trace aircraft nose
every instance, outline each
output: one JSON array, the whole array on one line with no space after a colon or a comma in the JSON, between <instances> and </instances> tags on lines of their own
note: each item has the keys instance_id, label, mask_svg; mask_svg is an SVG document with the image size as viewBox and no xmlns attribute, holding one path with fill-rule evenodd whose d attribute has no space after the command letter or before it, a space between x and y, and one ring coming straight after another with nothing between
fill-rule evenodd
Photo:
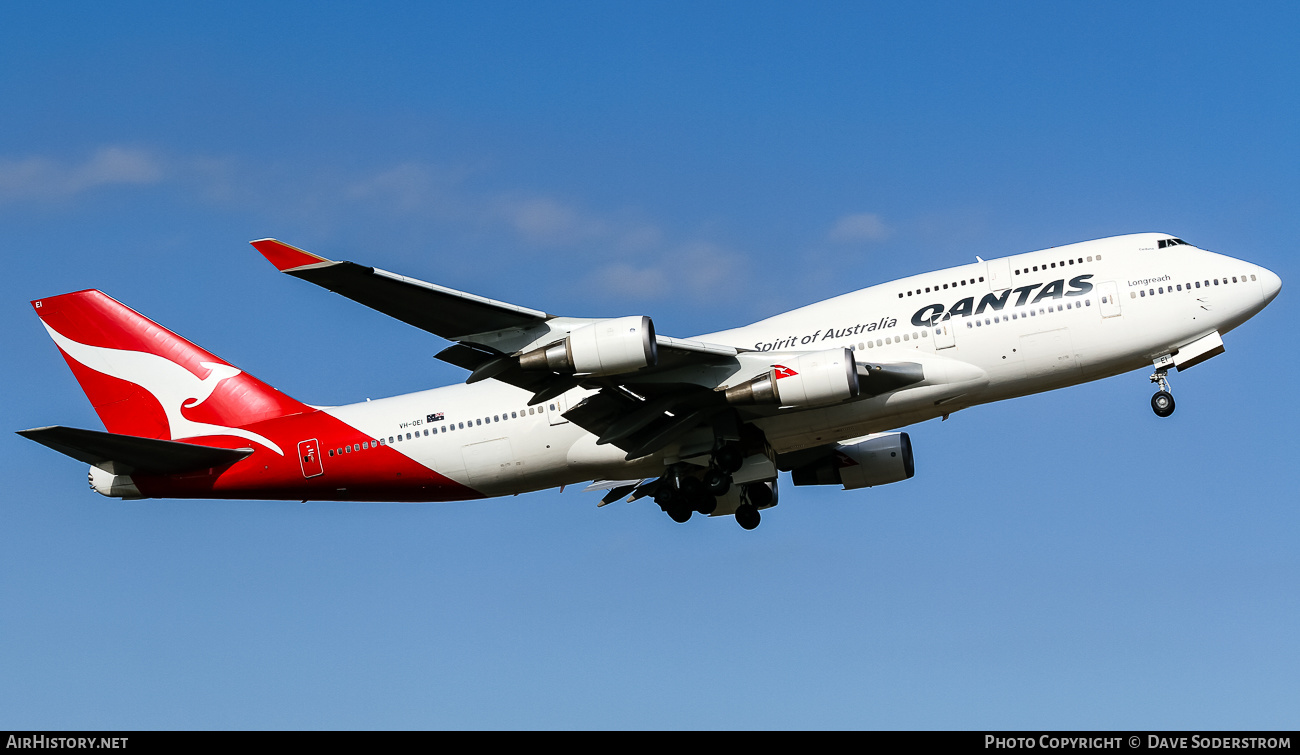
<instances>
[{"instance_id":1,"label":"aircraft nose","mask_svg":"<svg viewBox=\"0 0 1300 755\"><path fill-rule=\"evenodd\" d=\"M1274 299L1280 291L1282 283L1280 277L1271 271L1261 267L1258 273L1264 297L1264 304L1266 305Z\"/></svg>"}]
</instances>

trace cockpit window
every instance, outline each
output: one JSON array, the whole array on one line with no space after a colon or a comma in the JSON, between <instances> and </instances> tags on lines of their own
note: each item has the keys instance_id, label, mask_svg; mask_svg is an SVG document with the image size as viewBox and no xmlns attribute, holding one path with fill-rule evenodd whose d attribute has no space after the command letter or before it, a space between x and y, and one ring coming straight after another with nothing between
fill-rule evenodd
<instances>
[{"instance_id":1,"label":"cockpit window","mask_svg":"<svg viewBox=\"0 0 1300 755\"><path fill-rule=\"evenodd\" d=\"M1164 248L1179 245L1184 245L1188 243L1178 238L1170 238L1168 239L1162 239L1158 241L1158 248Z\"/></svg>"}]
</instances>

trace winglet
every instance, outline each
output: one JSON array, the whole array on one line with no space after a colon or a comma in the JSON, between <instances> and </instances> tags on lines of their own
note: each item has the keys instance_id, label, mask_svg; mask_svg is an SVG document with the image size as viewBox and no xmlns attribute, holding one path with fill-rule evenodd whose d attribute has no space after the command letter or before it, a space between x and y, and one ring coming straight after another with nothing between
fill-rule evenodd
<instances>
[{"instance_id":1,"label":"winglet","mask_svg":"<svg viewBox=\"0 0 1300 755\"><path fill-rule=\"evenodd\" d=\"M327 263L331 261L274 239L268 238L249 242L280 271L284 272L314 264Z\"/></svg>"}]
</instances>

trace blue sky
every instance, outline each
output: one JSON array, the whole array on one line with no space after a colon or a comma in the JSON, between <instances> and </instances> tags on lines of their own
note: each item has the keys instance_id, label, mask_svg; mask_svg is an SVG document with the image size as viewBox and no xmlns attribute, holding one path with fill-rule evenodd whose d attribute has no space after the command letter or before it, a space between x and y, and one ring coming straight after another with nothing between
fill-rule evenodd
<instances>
[{"instance_id":1,"label":"blue sky","mask_svg":"<svg viewBox=\"0 0 1300 755\"><path fill-rule=\"evenodd\" d=\"M299 246L553 312L588 316L648 313L661 333L689 337L911 273L1118 233L1158 230L1271 268L1286 282L1277 302L1226 339L1227 354L1172 378L1179 411L1163 422L1152 415L1145 372L991 406L911 428L918 474L909 482L858 492L790 487L754 533L720 520L677 525L647 503L594 508L598 497L569 488L492 501L421 506L183 501L109 502L86 489L84 466L13 435L2 441L7 490L0 513L0 728L832 727L837 728L1296 728L1300 595L1294 390L1300 135L1300 11L1290 4L655 3L13 5L0 12L0 237L6 428L101 425L29 309L30 299L94 286L305 402L336 404L459 382L465 374L431 358L444 342L274 271L246 242L271 235Z\"/></svg>"}]
</instances>

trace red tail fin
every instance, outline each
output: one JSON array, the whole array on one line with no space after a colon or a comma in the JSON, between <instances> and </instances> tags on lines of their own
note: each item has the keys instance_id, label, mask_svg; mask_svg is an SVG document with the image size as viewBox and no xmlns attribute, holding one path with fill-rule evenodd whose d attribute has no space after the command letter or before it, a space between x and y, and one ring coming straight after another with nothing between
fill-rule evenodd
<instances>
[{"instance_id":1,"label":"red tail fin","mask_svg":"<svg viewBox=\"0 0 1300 755\"><path fill-rule=\"evenodd\" d=\"M169 440L220 435L242 437L279 450L262 436L238 429L258 421L312 410L311 408L282 393L153 322L97 290L86 290L31 302L109 432Z\"/></svg>"}]
</instances>

